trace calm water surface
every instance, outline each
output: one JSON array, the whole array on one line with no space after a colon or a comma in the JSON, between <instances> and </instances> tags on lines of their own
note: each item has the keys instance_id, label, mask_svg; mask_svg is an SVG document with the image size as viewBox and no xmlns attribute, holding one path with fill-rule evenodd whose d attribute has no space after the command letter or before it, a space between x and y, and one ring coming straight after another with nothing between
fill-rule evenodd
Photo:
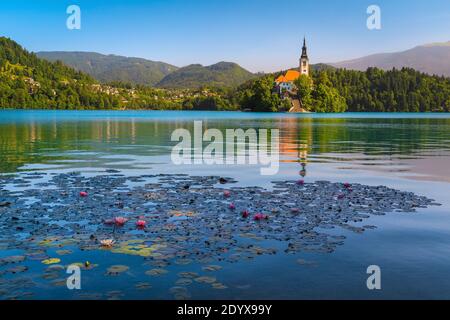
<instances>
[{"instance_id":1,"label":"calm water surface","mask_svg":"<svg viewBox=\"0 0 450 320\"><path fill-rule=\"evenodd\" d=\"M0 173L43 171L48 173L79 171L86 175L104 174L106 169L116 169L129 176L160 173L185 173L193 175L226 175L237 179L240 185L270 187L273 180L293 180L303 176L306 182L324 180L389 186L429 197L444 205L420 210L411 214L392 213L385 216L371 218L363 223L377 225L377 229L358 234L342 231L347 237L344 244L331 254L309 254L285 255L282 250L275 256L262 256L250 261L222 265L223 269L214 274L226 286L227 290L213 290L204 285L194 284L189 287L192 298L271 299L346 299L413 298L450 299L450 114L337 114L309 115L189 112L0 111ZM202 120L205 127L223 130L230 128L280 129L281 166L277 176L260 176L260 166L173 166L170 159L171 148L175 143L170 141L170 134L177 128L193 129L193 120ZM83 276L83 293L107 299L109 291L121 290L123 298L153 299L173 298L169 291L175 284L177 271L200 271L200 265L192 264L189 268L171 265L168 276L152 279L142 279L137 275L142 269L142 258L108 253L104 251L82 252L75 251L72 255L61 259L67 264L87 260L100 265L96 270ZM27 265L35 274L32 279L37 285L31 289L34 299L75 298L80 295L59 286L53 286L39 276L44 267L38 263L31 262ZM366 267L375 264L382 268L382 291L368 291L366 285ZM129 265L131 272L116 278L103 277L107 267L115 264ZM145 291L136 290L135 283L149 281L153 287ZM312 266L298 265L298 258L317 262ZM0 251L0 257L21 253Z\"/></svg>"}]
</instances>

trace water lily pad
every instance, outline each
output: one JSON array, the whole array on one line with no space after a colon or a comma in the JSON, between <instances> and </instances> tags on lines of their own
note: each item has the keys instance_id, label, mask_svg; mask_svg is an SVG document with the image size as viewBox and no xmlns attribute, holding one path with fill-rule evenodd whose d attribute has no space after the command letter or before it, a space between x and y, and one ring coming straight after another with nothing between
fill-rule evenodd
<instances>
[{"instance_id":1,"label":"water lily pad","mask_svg":"<svg viewBox=\"0 0 450 320\"><path fill-rule=\"evenodd\" d=\"M41 261L42 263L47 265L60 263L61 261L61 259L57 258L48 258L50 259L46 259Z\"/></svg>"},{"instance_id":2,"label":"water lily pad","mask_svg":"<svg viewBox=\"0 0 450 320\"><path fill-rule=\"evenodd\" d=\"M129 270L129 267L124 265L113 265L108 268L106 274L112 276L116 276Z\"/></svg>"},{"instance_id":3,"label":"water lily pad","mask_svg":"<svg viewBox=\"0 0 450 320\"><path fill-rule=\"evenodd\" d=\"M186 300L190 298L191 296L187 289L185 287L175 286L177 287L172 287L169 291L173 294L176 300Z\"/></svg>"},{"instance_id":4,"label":"water lily pad","mask_svg":"<svg viewBox=\"0 0 450 320\"><path fill-rule=\"evenodd\" d=\"M178 279L175 283L177 285L182 286L186 286L192 284L192 279L186 278L180 278L182 279Z\"/></svg>"},{"instance_id":5,"label":"water lily pad","mask_svg":"<svg viewBox=\"0 0 450 320\"><path fill-rule=\"evenodd\" d=\"M182 272L178 273L178 276L182 278L197 278L199 276L198 273L192 272Z\"/></svg>"},{"instance_id":6,"label":"water lily pad","mask_svg":"<svg viewBox=\"0 0 450 320\"><path fill-rule=\"evenodd\" d=\"M212 286L214 289L221 290L227 289L228 287L221 283L217 282L216 282L212 284Z\"/></svg>"},{"instance_id":7,"label":"water lily pad","mask_svg":"<svg viewBox=\"0 0 450 320\"><path fill-rule=\"evenodd\" d=\"M147 290L152 288L151 284L147 282L140 282L135 285L135 288L138 290Z\"/></svg>"},{"instance_id":8,"label":"water lily pad","mask_svg":"<svg viewBox=\"0 0 450 320\"><path fill-rule=\"evenodd\" d=\"M211 272L218 271L222 269L222 267L217 265L207 265L209 266L205 266L202 268L204 271L208 271Z\"/></svg>"},{"instance_id":9,"label":"water lily pad","mask_svg":"<svg viewBox=\"0 0 450 320\"><path fill-rule=\"evenodd\" d=\"M160 276L168 273L168 271L164 269L153 269L146 271L145 274L151 276Z\"/></svg>"},{"instance_id":10,"label":"water lily pad","mask_svg":"<svg viewBox=\"0 0 450 320\"><path fill-rule=\"evenodd\" d=\"M175 264L182 265L187 265L192 263L194 261L191 259L177 259L175 262Z\"/></svg>"},{"instance_id":11,"label":"water lily pad","mask_svg":"<svg viewBox=\"0 0 450 320\"><path fill-rule=\"evenodd\" d=\"M116 245L111 251L113 253L117 253L131 255L136 255L144 257L150 257L158 255L157 251L162 249L166 247L165 245L161 244L154 244L150 246L143 244L144 241L138 240L139 241L134 240L130 240Z\"/></svg>"},{"instance_id":12,"label":"water lily pad","mask_svg":"<svg viewBox=\"0 0 450 320\"><path fill-rule=\"evenodd\" d=\"M8 264L22 263L21 262L25 261L25 256L11 256L7 257L0 259L0 266Z\"/></svg>"},{"instance_id":13,"label":"water lily pad","mask_svg":"<svg viewBox=\"0 0 450 320\"><path fill-rule=\"evenodd\" d=\"M10 268L6 270L7 273L18 274L18 273L22 273L28 271L28 267L24 266L17 266Z\"/></svg>"},{"instance_id":14,"label":"water lily pad","mask_svg":"<svg viewBox=\"0 0 450 320\"><path fill-rule=\"evenodd\" d=\"M297 262L299 265L306 266L311 266L309 267L317 266L317 262L313 261L309 261L302 259L298 259Z\"/></svg>"},{"instance_id":15,"label":"water lily pad","mask_svg":"<svg viewBox=\"0 0 450 320\"><path fill-rule=\"evenodd\" d=\"M73 251L69 250L56 250L56 253L59 255L68 255L73 253Z\"/></svg>"},{"instance_id":16,"label":"water lily pad","mask_svg":"<svg viewBox=\"0 0 450 320\"><path fill-rule=\"evenodd\" d=\"M215 282L216 282L216 278L214 277L204 276L200 276L202 277L198 277L194 279L196 282L201 283L211 284Z\"/></svg>"}]
</instances>

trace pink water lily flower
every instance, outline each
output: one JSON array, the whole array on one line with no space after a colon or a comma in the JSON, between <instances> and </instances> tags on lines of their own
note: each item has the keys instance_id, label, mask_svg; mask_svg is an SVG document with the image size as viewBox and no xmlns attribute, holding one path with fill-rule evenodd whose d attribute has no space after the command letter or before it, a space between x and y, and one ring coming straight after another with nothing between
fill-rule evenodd
<instances>
[{"instance_id":1,"label":"pink water lily flower","mask_svg":"<svg viewBox=\"0 0 450 320\"><path fill-rule=\"evenodd\" d=\"M268 218L268 216L264 214L260 213L258 213L254 216L254 220L256 221L267 220Z\"/></svg>"},{"instance_id":2,"label":"pink water lily flower","mask_svg":"<svg viewBox=\"0 0 450 320\"><path fill-rule=\"evenodd\" d=\"M228 198L229 197L231 196L231 192L229 191L224 191L223 195L224 193L224 197Z\"/></svg>"},{"instance_id":3,"label":"pink water lily flower","mask_svg":"<svg viewBox=\"0 0 450 320\"><path fill-rule=\"evenodd\" d=\"M345 184L344 182L344 186L347 190L348 189L351 187L351 184L347 182Z\"/></svg>"},{"instance_id":4,"label":"pink water lily flower","mask_svg":"<svg viewBox=\"0 0 450 320\"><path fill-rule=\"evenodd\" d=\"M302 180L298 180L297 183L299 185L303 186L305 184L304 180L300 179Z\"/></svg>"},{"instance_id":5,"label":"pink water lily flower","mask_svg":"<svg viewBox=\"0 0 450 320\"><path fill-rule=\"evenodd\" d=\"M234 203L230 203L229 205L229 209L231 210L235 210L236 208L235 204Z\"/></svg>"},{"instance_id":6,"label":"pink water lily flower","mask_svg":"<svg viewBox=\"0 0 450 320\"><path fill-rule=\"evenodd\" d=\"M136 222L136 226L139 228L145 228L146 224L146 221L144 220L139 220Z\"/></svg>"},{"instance_id":7,"label":"pink water lily flower","mask_svg":"<svg viewBox=\"0 0 450 320\"><path fill-rule=\"evenodd\" d=\"M114 217L114 222L116 226L120 226L118 227L124 226L124 224L129 220L123 217L116 217L115 219Z\"/></svg>"},{"instance_id":8,"label":"pink water lily flower","mask_svg":"<svg viewBox=\"0 0 450 320\"><path fill-rule=\"evenodd\" d=\"M248 218L250 214L248 210L244 210L241 214L243 218Z\"/></svg>"},{"instance_id":9,"label":"pink water lily flower","mask_svg":"<svg viewBox=\"0 0 450 320\"><path fill-rule=\"evenodd\" d=\"M78 194L82 197L87 197L88 195L88 193L84 191L83 191Z\"/></svg>"}]
</instances>

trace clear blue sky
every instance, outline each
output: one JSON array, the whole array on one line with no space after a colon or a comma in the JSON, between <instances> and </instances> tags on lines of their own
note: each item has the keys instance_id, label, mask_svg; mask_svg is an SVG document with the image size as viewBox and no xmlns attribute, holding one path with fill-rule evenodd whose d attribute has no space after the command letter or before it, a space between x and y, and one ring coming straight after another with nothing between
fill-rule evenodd
<instances>
[{"instance_id":1,"label":"clear blue sky","mask_svg":"<svg viewBox=\"0 0 450 320\"><path fill-rule=\"evenodd\" d=\"M353 58L373 53L404 50L420 44L450 40L450 0L247 0L130 0L126 1L110 0L16 0L0 2L0 33L15 40L31 51L94 51L102 53L134 56L163 61L179 66L197 63L207 65L221 61L234 61L252 71L275 71L297 65L303 35L307 36L311 63L331 62ZM73 3L79 5L82 11L82 29L71 31L66 28L66 8ZM381 7L382 29L378 31L369 31L366 26L366 8L374 3Z\"/></svg>"}]
</instances>

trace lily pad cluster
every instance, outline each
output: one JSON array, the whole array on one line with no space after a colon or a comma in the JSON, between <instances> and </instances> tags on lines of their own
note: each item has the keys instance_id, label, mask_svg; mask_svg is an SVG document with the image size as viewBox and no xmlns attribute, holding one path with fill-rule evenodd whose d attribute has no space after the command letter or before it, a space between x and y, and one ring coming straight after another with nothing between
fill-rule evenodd
<instances>
[{"instance_id":1,"label":"lily pad cluster","mask_svg":"<svg viewBox=\"0 0 450 320\"><path fill-rule=\"evenodd\" d=\"M164 268L172 264L188 265L194 262L203 264L204 273L220 271L219 262L233 263L254 258L259 255L275 254L281 249L287 253L310 252L331 253L346 239L338 230L345 229L360 233L375 226L364 225L363 221L373 215L383 215L390 212L408 213L437 203L423 196L386 187L322 181L311 183L295 181L273 181L271 190L260 187L236 187L232 178L212 176L164 175L147 175L128 177L117 173L86 177L78 173L50 174L38 172L19 177L11 176L0 178L0 250L22 250L26 254L0 259L0 285L4 274L25 274L27 267L20 267L25 260L37 260L48 266L45 274L48 279L59 280L58 263L74 250L106 250L113 254L131 255L143 258L143 264L148 265L147 277L160 277L169 272ZM194 282L211 285L215 289L227 289L211 275L197 275L186 271L180 275L172 292L176 298L190 298L185 286ZM114 265L107 269L105 275L116 276L128 272L128 266ZM140 290L152 287L149 283L143 282L136 285ZM47 182L33 185L33 179L47 177ZM18 284L8 279L8 288ZM120 298L119 294L111 293L111 298ZM51 256L48 252L49 248L55 251Z\"/></svg>"}]
</instances>

